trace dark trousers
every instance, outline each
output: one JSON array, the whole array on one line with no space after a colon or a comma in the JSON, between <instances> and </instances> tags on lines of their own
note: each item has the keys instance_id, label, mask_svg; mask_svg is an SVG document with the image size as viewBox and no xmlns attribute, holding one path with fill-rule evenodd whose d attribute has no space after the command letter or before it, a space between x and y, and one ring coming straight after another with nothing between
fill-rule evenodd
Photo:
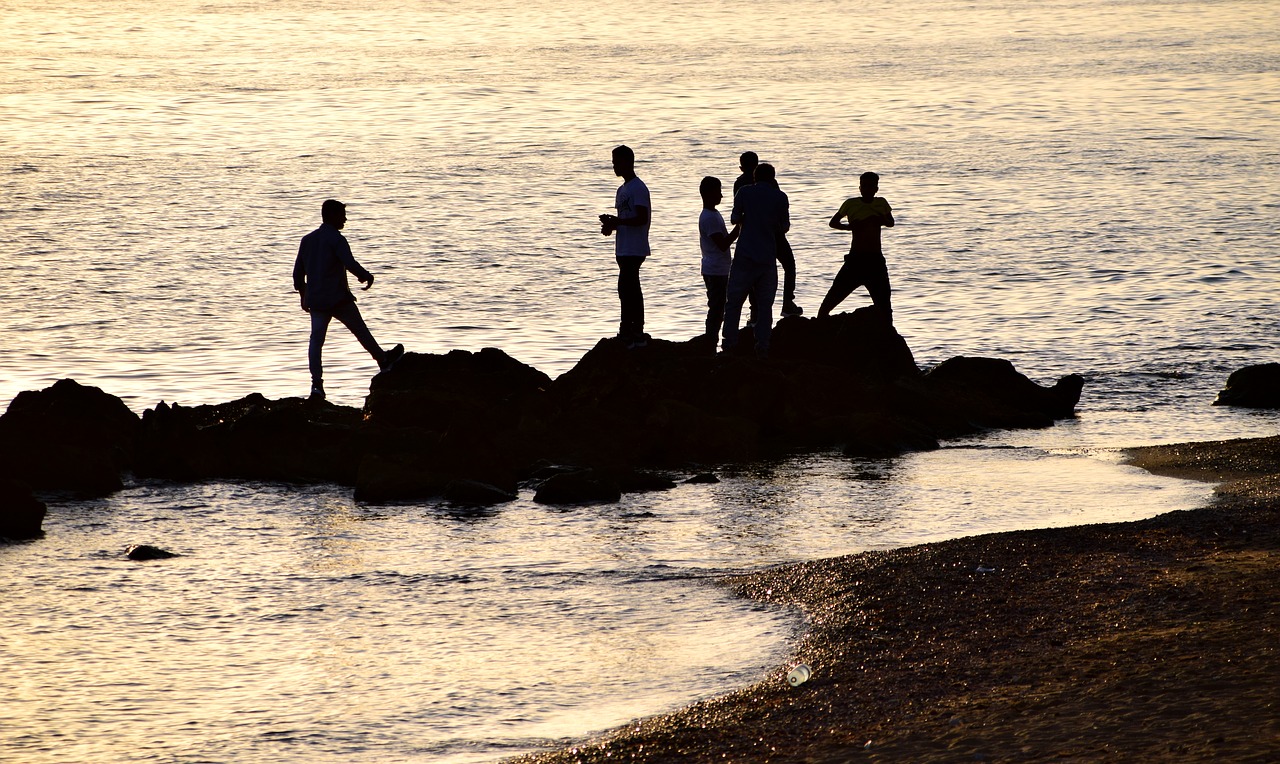
<instances>
[{"instance_id":1,"label":"dark trousers","mask_svg":"<svg viewBox=\"0 0 1280 764\"><path fill-rule=\"evenodd\" d=\"M783 291L784 307L794 304L796 284L796 263L793 250L789 243L784 235L778 235L777 240L777 261L782 266L784 273L784 287Z\"/></svg>"},{"instance_id":2,"label":"dark trousers","mask_svg":"<svg viewBox=\"0 0 1280 764\"><path fill-rule=\"evenodd\" d=\"M619 268L617 287L621 309L621 319L618 335L629 338L642 336L644 329L644 303L639 274L640 268L646 258L642 256L616 256L616 261Z\"/></svg>"},{"instance_id":3,"label":"dark trousers","mask_svg":"<svg viewBox=\"0 0 1280 764\"><path fill-rule=\"evenodd\" d=\"M365 323L355 302L349 301L327 312L316 309L310 311L311 329L308 354L309 368L314 385L321 385L323 381L322 364L322 349L326 340L328 327L332 319L336 319L349 329L369 354L377 361L381 360L383 352Z\"/></svg>"},{"instance_id":4,"label":"dark trousers","mask_svg":"<svg viewBox=\"0 0 1280 764\"><path fill-rule=\"evenodd\" d=\"M850 256L845 257L845 263L837 274L829 291L822 303L819 314L826 315L860 286L866 286L875 306L884 311L891 319L892 315L890 284L885 261L882 256Z\"/></svg>"},{"instance_id":5,"label":"dark trousers","mask_svg":"<svg viewBox=\"0 0 1280 764\"><path fill-rule=\"evenodd\" d=\"M718 336L723 323L729 278L729 275L708 275L704 274L703 277L706 288L707 297L706 334L714 338Z\"/></svg>"}]
</instances>

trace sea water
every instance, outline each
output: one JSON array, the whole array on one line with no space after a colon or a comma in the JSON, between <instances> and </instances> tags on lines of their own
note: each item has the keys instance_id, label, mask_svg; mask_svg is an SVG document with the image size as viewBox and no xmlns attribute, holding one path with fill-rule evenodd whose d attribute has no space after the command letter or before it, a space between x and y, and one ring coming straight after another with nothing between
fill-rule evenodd
<instances>
[{"instance_id":1,"label":"sea water","mask_svg":"<svg viewBox=\"0 0 1280 764\"><path fill-rule=\"evenodd\" d=\"M359 303L378 340L424 353L495 346L555 377L617 327L616 266L595 218L613 204L610 148L630 144L653 197L652 255L642 269L650 334L680 341L700 332L705 298L697 268L698 180L709 174L731 183L744 149L774 164L790 201L801 305L813 315L848 245L826 222L866 170L876 170L899 225L884 233L898 327L923 367L959 354L1006 358L1039 383L1077 372L1087 379L1078 417L1046 430L987 433L891 460L855 460L824 453L718 469L722 482L625 497L613 506L544 508L529 497L481 512L430 501L379 507L356 504L342 487L225 482L191 485L138 481L105 500L51 500L44 540L0 548L0 762L495 761L744 685L787 663L799 615L730 598L710 581L722 572L1001 530L1131 519L1203 503L1208 486L1152 477L1120 464L1119 447L1276 433L1277 415L1209 406L1232 369L1277 358L1277 221L1280 217L1280 15L1272 1L810 2L714 4L667 0L626 7L581 2L107 2L6 2L0 33L0 264L0 400L68 376L119 396L138 413L162 400L189 405L307 393L306 322L289 279L298 239L317 225L323 198L348 202L347 239L377 282ZM335 326L324 356L330 399L360 406L374 364ZM144 564L122 558L129 543L154 543L183 556Z\"/></svg>"}]
</instances>

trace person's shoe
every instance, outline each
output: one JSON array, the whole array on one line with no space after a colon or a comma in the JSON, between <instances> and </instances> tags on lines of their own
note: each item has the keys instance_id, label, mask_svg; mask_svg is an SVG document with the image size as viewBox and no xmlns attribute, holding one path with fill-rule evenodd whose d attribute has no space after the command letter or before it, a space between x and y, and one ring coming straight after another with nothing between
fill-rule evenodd
<instances>
[{"instance_id":1,"label":"person's shoe","mask_svg":"<svg viewBox=\"0 0 1280 764\"><path fill-rule=\"evenodd\" d=\"M398 344L385 353L383 358L379 365L381 371L388 371L404 354L404 345Z\"/></svg>"},{"instance_id":2,"label":"person's shoe","mask_svg":"<svg viewBox=\"0 0 1280 764\"><path fill-rule=\"evenodd\" d=\"M312 386L309 399L313 401L323 401L327 399L322 384L317 383Z\"/></svg>"},{"instance_id":3,"label":"person's shoe","mask_svg":"<svg viewBox=\"0 0 1280 764\"><path fill-rule=\"evenodd\" d=\"M635 336L627 343L626 347L628 350L640 348L647 346L650 335L642 333Z\"/></svg>"},{"instance_id":4,"label":"person's shoe","mask_svg":"<svg viewBox=\"0 0 1280 764\"><path fill-rule=\"evenodd\" d=\"M799 316L803 315L803 309L792 301L784 304L781 314L783 317L794 316Z\"/></svg>"}]
</instances>

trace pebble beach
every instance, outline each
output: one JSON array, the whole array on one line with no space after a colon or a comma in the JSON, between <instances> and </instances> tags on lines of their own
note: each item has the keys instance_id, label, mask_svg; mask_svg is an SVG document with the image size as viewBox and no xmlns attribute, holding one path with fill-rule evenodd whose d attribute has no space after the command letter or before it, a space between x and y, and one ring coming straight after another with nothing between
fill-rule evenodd
<instances>
[{"instance_id":1,"label":"pebble beach","mask_svg":"<svg viewBox=\"0 0 1280 764\"><path fill-rule=\"evenodd\" d=\"M619 761L839 762L844 761L1269 761L1280 748L1280 664L1276 657L1277 595L1274 584L1280 564L1280 437L1137 448L1128 452L1132 463L1156 473L1219 483L1212 505L1135 522L982 535L884 552L873 552L779 567L723 581L742 596L802 608L810 627L796 645L794 660L751 687L698 703L669 715L648 718L558 751L519 759L522 764ZM785 677L796 662L810 665L814 676L796 688Z\"/></svg>"}]
</instances>

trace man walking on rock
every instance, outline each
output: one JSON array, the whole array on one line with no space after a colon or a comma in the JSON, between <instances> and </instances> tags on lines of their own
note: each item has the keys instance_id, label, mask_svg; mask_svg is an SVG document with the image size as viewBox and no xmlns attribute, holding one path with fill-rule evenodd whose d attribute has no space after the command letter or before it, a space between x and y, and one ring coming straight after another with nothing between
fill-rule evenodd
<instances>
[{"instance_id":1,"label":"man walking on rock","mask_svg":"<svg viewBox=\"0 0 1280 764\"><path fill-rule=\"evenodd\" d=\"M346 273L353 273L366 291L373 285L374 277L354 259L349 244L341 232L347 219L345 204L331 199L322 203L322 225L302 238L293 271L294 290L300 292L301 309L311 315L311 325L308 358L312 384L310 397L314 400L324 400L322 350L330 321L335 318L350 330L383 371L389 368L404 354L404 346L399 344L385 352L375 340L363 319L348 285Z\"/></svg>"}]
</instances>

